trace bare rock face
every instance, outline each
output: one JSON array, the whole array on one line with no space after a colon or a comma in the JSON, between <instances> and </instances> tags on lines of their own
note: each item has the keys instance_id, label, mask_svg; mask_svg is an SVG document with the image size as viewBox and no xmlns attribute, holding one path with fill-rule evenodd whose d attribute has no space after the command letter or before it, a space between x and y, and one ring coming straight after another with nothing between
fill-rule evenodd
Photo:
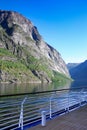
<instances>
[{"instance_id":1,"label":"bare rock face","mask_svg":"<svg viewBox=\"0 0 87 130\"><path fill-rule=\"evenodd\" d=\"M51 72L51 74L53 74L52 71L55 71L65 75L68 77L69 77L69 73L67 69L66 65L61 56L59 52L58 52L51 46L44 41L39 33L37 29L38 28L34 26L31 21L24 17L20 14L16 12L8 11L2 11L1 9L0 14L0 48L5 48L10 51L13 55L17 56L17 58L23 59L30 69L30 66L28 66L32 63L35 63L32 59L30 63L31 56L32 57L33 57L39 61L39 66L42 65L43 65L48 68ZM37 75L40 80L42 74L44 79L44 80L48 80L51 81L51 80L48 75L47 77L47 73L46 71L42 72L42 69L41 71L37 69L35 70L30 70L35 73L34 74L38 73L38 75Z\"/></svg>"}]
</instances>

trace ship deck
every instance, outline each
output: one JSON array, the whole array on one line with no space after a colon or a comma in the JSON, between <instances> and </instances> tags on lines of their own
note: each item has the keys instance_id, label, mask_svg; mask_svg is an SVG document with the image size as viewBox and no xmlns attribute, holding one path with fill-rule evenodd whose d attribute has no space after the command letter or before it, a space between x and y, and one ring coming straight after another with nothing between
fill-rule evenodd
<instances>
[{"instance_id":1,"label":"ship deck","mask_svg":"<svg viewBox=\"0 0 87 130\"><path fill-rule=\"evenodd\" d=\"M41 124L38 125L27 129L28 130L87 130L87 105L84 106L73 111L65 114L61 116L59 116L51 120L49 120L46 122L46 126L41 126Z\"/></svg>"}]
</instances>

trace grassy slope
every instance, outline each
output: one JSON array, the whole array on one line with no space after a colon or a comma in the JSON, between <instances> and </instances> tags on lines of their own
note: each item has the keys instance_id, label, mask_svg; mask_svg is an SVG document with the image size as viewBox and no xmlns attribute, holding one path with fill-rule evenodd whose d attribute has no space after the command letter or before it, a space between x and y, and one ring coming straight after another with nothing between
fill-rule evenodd
<instances>
[{"instance_id":1,"label":"grassy slope","mask_svg":"<svg viewBox=\"0 0 87 130\"><path fill-rule=\"evenodd\" d=\"M19 79L19 81L24 81L24 83L26 79L26 82L29 82L29 80L32 81L30 80L34 81L32 80L38 80L26 66L19 61L17 59L13 54L12 56L12 52L11 54L8 50L1 48L0 49L0 70L5 71L3 72L7 73L14 78ZM10 76L9 78L11 78Z\"/></svg>"},{"instance_id":2,"label":"grassy slope","mask_svg":"<svg viewBox=\"0 0 87 130\"><path fill-rule=\"evenodd\" d=\"M53 81L61 82L65 83L68 78L64 75L57 72L53 72L52 70L49 70L47 66L42 64L41 61L36 59L32 56L27 57L30 59L27 59L28 63L27 65L23 59L19 60L17 60L17 57L12 54L12 53L5 49L1 48L0 49L0 70L4 71L4 72L9 74L10 76L9 78L13 77L15 80L15 78L20 80L19 81L25 82L34 81L39 81L39 80L32 72L33 70L42 71L46 73L49 78Z\"/></svg>"}]
</instances>

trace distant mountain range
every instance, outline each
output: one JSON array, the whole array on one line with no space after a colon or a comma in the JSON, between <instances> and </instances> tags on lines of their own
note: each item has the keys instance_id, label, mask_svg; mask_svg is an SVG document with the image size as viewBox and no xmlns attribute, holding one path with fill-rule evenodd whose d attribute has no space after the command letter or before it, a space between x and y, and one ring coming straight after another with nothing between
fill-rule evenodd
<instances>
[{"instance_id":1,"label":"distant mountain range","mask_svg":"<svg viewBox=\"0 0 87 130\"><path fill-rule=\"evenodd\" d=\"M40 82L38 83L45 82L51 82L56 80L57 82L61 82L65 79L70 78L70 76L67 68L66 65L59 52L43 40L43 39L39 33L36 26L33 25L31 21L20 14L16 12L10 11L5 11L1 10L0 13L0 82L12 82L10 83L18 82L22 82L26 83L27 82Z\"/></svg>"},{"instance_id":2,"label":"distant mountain range","mask_svg":"<svg viewBox=\"0 0 87 130\"><path fill-rule=\"evenodd\" d=\"M67 66L68 70L70 70L75 67L79 65L81 63L68 63Z\"/></svg>"},{"instance_id":3,"label":"distant mountain range","mask_svg":"<svg viewBox=\"0 0 87 130\"><path fill-rule=\"evenodd\" d=\"M71 76L74 80L79 81L85 81L83 82L87 81L87 60L82 63L78 64L75 63L67 64L67 66L69 70Z\"/></svg>"}]
</instances>

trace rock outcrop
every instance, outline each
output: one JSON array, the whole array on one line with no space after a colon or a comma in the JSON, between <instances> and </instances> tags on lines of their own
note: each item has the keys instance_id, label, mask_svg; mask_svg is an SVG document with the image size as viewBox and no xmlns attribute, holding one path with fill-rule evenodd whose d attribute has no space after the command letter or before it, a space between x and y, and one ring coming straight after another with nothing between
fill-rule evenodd
<instances>
[{"instance_id":1,"label":"rock outcrop","mask_svg":"<svg viewBox=\"0 0 87 130\"><path fill-rule=\"evenodd\" d=\"M5 49L10 52L13 56L14 62L17 60L21 62L21 64L25 65L31 72L31 73L41 81L46 82L51 82L54 77L55 77L54 72L57 72L66 76L69 77L69 73L65 63L61 56L59 52L43 40L37 29L38 28L34 26L30 20L24 17L20 14L16 12L8 11L0 11L0 48ZM6 56L4 56L1 55L2 60L5 57L6 59ZM11 56L10 59L12 59ZM2 73L3 70L1 70ZM8 71L6 70L5 70L4 71Z\"/></svg>"}]
</instances>

